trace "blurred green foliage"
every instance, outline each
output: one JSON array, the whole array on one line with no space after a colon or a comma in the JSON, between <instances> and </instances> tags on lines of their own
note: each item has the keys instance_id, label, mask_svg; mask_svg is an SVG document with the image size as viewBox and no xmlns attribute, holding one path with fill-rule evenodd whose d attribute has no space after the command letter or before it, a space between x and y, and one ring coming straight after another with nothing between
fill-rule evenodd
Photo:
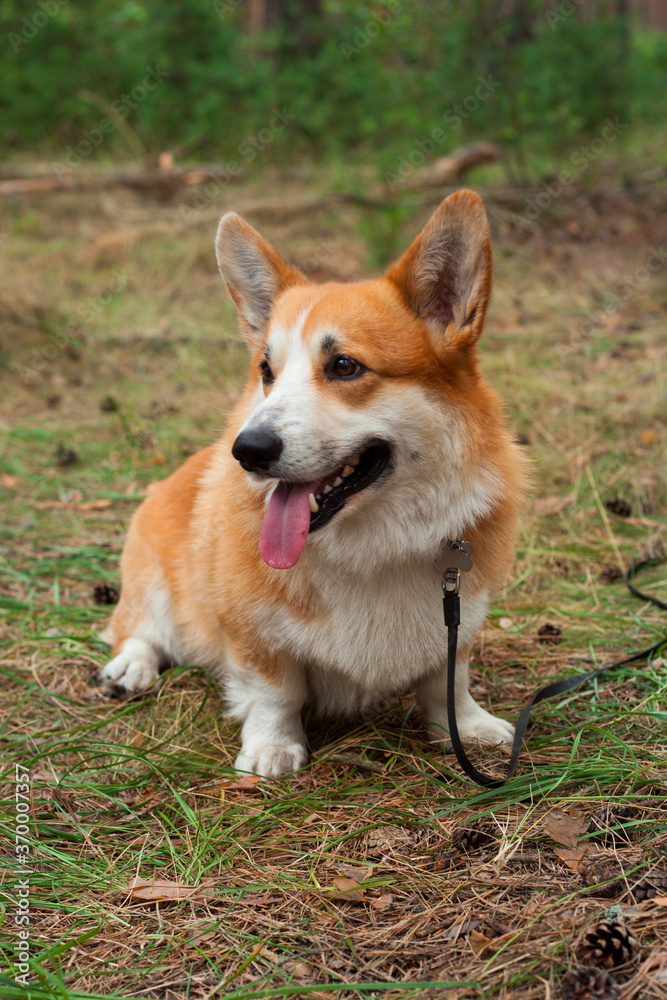
<instances>
[{"instance_id":1,"label":"blurred green foliage","mask_svg":"<svg viewBox=\"0 0 667 1000\"><path fill-rule=\"evenodd\" d=\"M515 16L500 15L497 0L361 3L350 0L322 0L321 4L284 0L264 31L248 31L248 5L231 0L0 0L0 156L31 149L59 161L81 143L89 156L120 157L172 148L176 153L242 164L294 161L303 154L331 159L344 154L391 170L439 128L434 154L440 154L474 137L500 141L519 166L529 157L558 153L599 132L607 117L618 118L632 127L661 128L667 109L667 38L664 33L630 31L615 17L556 13L577 5L531 0L514 4ZM143 84L149 71L162 80L148 90ZM491 92L480 98L480 80L491 81ZM105 117L107 130L96 144L98 125Z\"/></svg>"}]
</instances>

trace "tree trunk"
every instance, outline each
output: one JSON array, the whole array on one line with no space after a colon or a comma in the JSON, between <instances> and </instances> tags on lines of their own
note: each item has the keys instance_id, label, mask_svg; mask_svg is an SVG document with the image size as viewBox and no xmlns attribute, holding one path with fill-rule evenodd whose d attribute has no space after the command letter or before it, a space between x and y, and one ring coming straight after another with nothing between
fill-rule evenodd
<instances>
[{"instance_id":1,"label":"tree trunk","mask_svg":"<svg viewBox=\"0 0 667 1000\"><path fill-rule=\"evenodd\" d=\"M283 41L281 47L283 51L292 53L305 51L310 54L314 53L322 42L323 34L323 0L248 0L246 20L246 33L253 35L267 28L282 28Z\"/></svg>"}]
</instances>

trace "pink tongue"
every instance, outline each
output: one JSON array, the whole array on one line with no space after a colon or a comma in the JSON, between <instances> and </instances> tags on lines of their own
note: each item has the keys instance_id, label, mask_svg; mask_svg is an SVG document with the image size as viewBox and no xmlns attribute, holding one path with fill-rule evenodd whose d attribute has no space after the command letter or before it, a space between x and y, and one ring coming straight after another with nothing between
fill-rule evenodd
<instances>
[{"instance_id":1,"label":"pink tongue","mask_svg":"<svg viewBox=\"0 0 667 1000\"><path fill-rule=\"evenodd\" d=\"M309 493L314 492L318 482L303 484L293 484L280 481L271 496L267 507L262 526L259 545L260 554L266 563L273 568L284 569L290 568L296 564L306 543L310 521Z\"/></svg>"}]
</instances>

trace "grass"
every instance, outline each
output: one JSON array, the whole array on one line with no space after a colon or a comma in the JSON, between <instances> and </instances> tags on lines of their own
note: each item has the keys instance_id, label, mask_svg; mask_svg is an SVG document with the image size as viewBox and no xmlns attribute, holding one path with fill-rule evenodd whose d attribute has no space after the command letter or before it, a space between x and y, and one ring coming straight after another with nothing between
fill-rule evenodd
<instances>
[{"instance_id":1,"label":"grass","mask_svg":"<svg viewBox=\"0 0 667 1000\"><path fill-rule=\"evenodd\" d=\"M627 998L660 996L664 987L667 929L664 886L645 899L637 883L667 869L667 663L664 654L536 708L518 773L500 789L471 786L453 761L430 747L409 693L375 720L344 727L306 720L312 760L296 777L235 789L232 766L239 740L207 675L193 664L168 672L160 692L126 704L106 701L91 680L107 653L98 635L109 611L92 603L94 585L115 582L126 523L147 486L215 437L244 379L246 358L212 260L213 215L232 205L231 191L198 226L180 227L177 204L158 204L115 192L112 199L65 195L31 206L15 203L2 221L12 233L3 261L1 399L0 658L1 837L9 859L14 852L15 763L31 770L31 986L14 985L10 972L17 940L15 870L7 864L0 889L0 994L5 998L139 998L365 997L532 998L557 995L564 975L581 964L577 941L613 907L640 940L641 951L625 969L613 972ZM535 481L513 576L498 596L474 654L473 694L512 720L539 685L650 645L665 632L665 614L633 597L604 571L637 558L665 532L664 324L667 301L664 267L607 313L602 306L657 242L665 191L568 198L518 236L507 223L507 204L488 190L496 256L496 291L483 342L484 368L506 401L509 421L531 457ZM233 199L285 254L296 264L333 230L337 238L315 277L355 277L377 250L357 209L260 216L258 189L241 188ZM561 858L550 822L557 812L592 817L609 802L630 809L615 833L582 832L571 866ZM188 899L144 902L129 888L134 877L165 879L192 890ZM363 901L338 898L333 878L354 869ZM481 769L502 775L507 755L477 748L471 755ZM456 831L473 821L484 825L488 839L461 851ZM665 565L641 575L639 587L665 599ZM540 643L537 628L548 622L563 631L559 645ZM428 212L427 205L401 220L400 232L414 233ZM114 268L129 276L122 289L102 300ZM617 497L629 502L632 515L620 518L604 505ZM75 449L73 465L55 464L57 445ZM49 353L75 315L80 328ZM397 240L396 214L384 227ZM84 318L77 306L100 304Z\"/></svg>"}]
</instances>

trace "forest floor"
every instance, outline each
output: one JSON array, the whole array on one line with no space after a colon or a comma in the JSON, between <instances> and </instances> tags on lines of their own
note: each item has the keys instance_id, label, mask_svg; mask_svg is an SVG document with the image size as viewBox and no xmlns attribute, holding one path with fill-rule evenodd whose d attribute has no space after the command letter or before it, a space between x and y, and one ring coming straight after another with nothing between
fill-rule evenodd
<instances>
[{"instance_id":1,"label":"forest floor","mask_svg":"<svg viewBox=\"0 0 667 1000\"><path fill-rule=\"evenodd\" d=\"M596 683L536 708L518 772L503 788L473 787L454 761L429 746L410 693L374 721L339 727L306 721L312 760L299 774L272 783L233 778L238 736L205 672L193 665L168 671L161 690L125 704L107 699L92 681L108 652L97 636L111 609L95 603L119 583L118 561L129 518L148 488L217 436L244 380L248 357L215 264L213 240L218 215L232 207L247 217L287 259L322 281L368 275L415 235L443 192L383 206L328 202L311 177L276 176L194 197L193 190L166 199L122 190L12 198L0 208L0 644L0 831L4 854L15 855L16 801L29 771L30 937L19 938L19 872L9 864L0 875L0 995L9 998L153 997L162 1000L273 997L583 997L591 976L600 997L660 998L667 990L667 653L620 669ZM546 681L624 657L665 635L666 614L629 594L619 573L664 542L666 519L667 191L663 186L568 190L531 221L517 219L530 193L484 190L494 235L495 290L481 346L484 371L505 400L509 423L533 465L534 483L513 575L497 598L473 654L472 693L504 718L515 720L530 695ZM637 944L593 956L584 937L607 918ZM665 600L665 564L649 568L637 585ZM506 754L479 748L471 752L478 767L502 775ZM17 945L29 940L30 988L16 984ZM597 974L582 969L615 960L625 963ZM537 633L543 625L555 626L555 644Z\"/></svg>"}]
</instances>

